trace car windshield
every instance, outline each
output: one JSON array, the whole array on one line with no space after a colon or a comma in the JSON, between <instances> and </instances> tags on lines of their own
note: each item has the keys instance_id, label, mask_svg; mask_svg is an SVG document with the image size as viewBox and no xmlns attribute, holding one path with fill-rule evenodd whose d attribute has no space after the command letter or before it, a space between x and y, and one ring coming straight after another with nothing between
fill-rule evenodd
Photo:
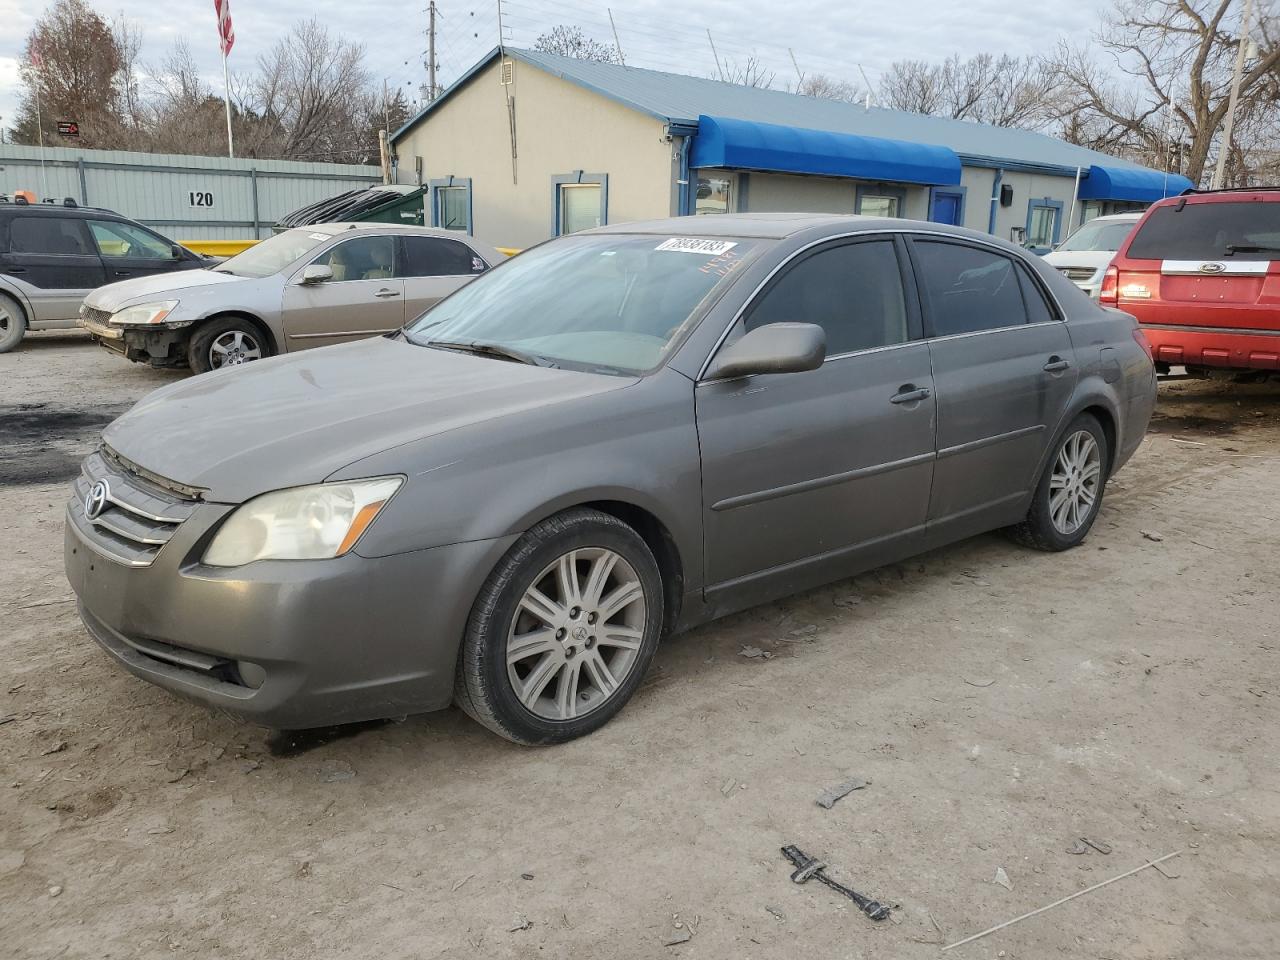
<instances>
[{"instance_id":1,"label":"car windshield","mask_svg":"<svg viewBox=\"0 0 1280 960\"><path fill-rule=\"evenodd\" d=\"M1254 202L1220 201L1216 202L1185 203L1180 209L1175 205L1154 209L1131 243L1127 256L1138 259L1156 259L1210 261L1233 257L1242 260L1280 260L1280 202Z\"/></svg>"},{"instance_id":2,"label":"car windshield","mask_svg":"<svg viewBox=\"0 0 1280 960\"><path fill-rule=\"evenodd\" d=\"M1058 249L1065 251L1117 251L1136 223L1135 220L1114 221L1094 220L1082 226L1061 243Z\"/></svg>"},{"instance_id":3,"label":"car windshield","mask_svg":"<svg viewBox=\"0 0 1280 960\"><path fill-rule=\"evenodd\" d=\"M410 324L406 332L411 343L473 349L486 347L496 357L495 347L554 365L621 373L641 373L655 368L699 305L721 287L760 241L745 239L596 234L566 237L525 252L459 290Z\"/></svg>"},{"instance_id":4,"label":"car windshield","mask_svg":"<svg viewBox=\"0 0 1280 960\"><path fill-rule=\"evenodd\" d=\"M216 267L216 271L243 277L260 278L269 276L278 272L299 259L312 249L331 239L332 235L305 229L295 229L283 232L253 245L241 253L224 261Z\"/></svg>"}]
</instances>

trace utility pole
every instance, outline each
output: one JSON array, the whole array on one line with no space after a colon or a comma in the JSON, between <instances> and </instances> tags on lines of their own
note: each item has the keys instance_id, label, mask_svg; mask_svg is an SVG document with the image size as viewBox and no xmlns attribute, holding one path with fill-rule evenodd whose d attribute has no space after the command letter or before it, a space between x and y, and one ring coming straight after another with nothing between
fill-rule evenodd
<instances>
[{"instance_id":1,"label":"utility pole","mask_svg":"<svg viewBox=\"0 0 1280 960\"><path fill-rule=\"evenodd\" d=\"M1220 189L1223 183L1226 161L1231 145L1237 104L1242 78L1246 52L1249 43L1248 36L1252 7L1252 0L1246 0L1240 29L1239 42L1232 84L1230 91L1227 112L1215 170L1211 183L1211 189Z\"/></svg>"},{"instance_id":2,"label":"utility pole","mask_svg":"<svg viewBox=\"0 0 1280 960\"><path fill-rule=\"evenodd\" d=\"M436 99L438 91L436 77L437 66L436 51L436 17L437 13L435 1L431 0L428 7L428 61L427 65L428 79L428 88L427 99L429 103Z\"/></svg>"},{"instance_id":3,"label":"utility pole","mask_svg":"<svg viewBox=\"0 0 1280 960\"><path fill-rule=\"evenodd\" d=\"M707 28L707 34L716 64L720 80L724 81L723 69L722 69L710 30Z\"/></svg>"}]
</instances>

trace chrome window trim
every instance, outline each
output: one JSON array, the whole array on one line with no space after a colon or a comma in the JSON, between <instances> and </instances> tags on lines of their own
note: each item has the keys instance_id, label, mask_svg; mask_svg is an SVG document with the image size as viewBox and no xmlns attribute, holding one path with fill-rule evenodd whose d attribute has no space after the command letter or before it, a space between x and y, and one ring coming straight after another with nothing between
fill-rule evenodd
<instances>
[{"instance_id":1,"label":"chrome window trim","mask_svg":"<svg viewBox=\"0 0 1280 960\"><path fill-rule=\"evenodd\" d=\"M722 381L704 381L708 368L732 330L768 283L785 267L789 266L796 258L817 246L843 239L885 237L891 241L898 236L908 239L917 236L934 237L987 248L1012 259L1021 259L1028 270L1035 276L1035 269L1026 256L979 237L960 236L940 231L915 228L908 229L886 230L882 228L847 232L823 237L806 244L778 263L751 292L723 330L701 365L695 380L697 384ZM1035 327L1063 323L1067 315L1056 295L1043 281L1036 281L1059 316L1054 320L1033 324L1029 323L938 337L923 336L917 340L828 357L827 360L918 343L925 343L1012 329Z\"/></svg>"}]
</instances>

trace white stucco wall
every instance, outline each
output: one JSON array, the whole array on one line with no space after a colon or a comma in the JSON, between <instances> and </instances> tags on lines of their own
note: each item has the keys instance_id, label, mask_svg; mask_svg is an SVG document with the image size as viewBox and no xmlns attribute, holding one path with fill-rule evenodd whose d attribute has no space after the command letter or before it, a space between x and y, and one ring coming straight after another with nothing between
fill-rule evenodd
<instances>
[{"instance_id":1,"label":"white stucco wall","mask_svg":"<svg viewBox=\"0 0 1280 960\"><path fill-rule=\"evenodd\" d=\"M550 237L554 210L553 176L583 173L608 175L607 222L615 222L668 216L672 209L673 145L664 140L664 123L516 60L512 85L502 86L496 59L394 144L401 171L413 172L416 157L422 157L423 182L452 176L472 179L472 233L495 246L526 247ZM514 178L506 92L514 98L517 153Z\"/></svg>"},{"instance_id":2,"label":"white stucco wall","mask_svg":"<svg viewBox=\"0 0 1280 960\"><path fill-rule=\"evenodd\" d=\"M995 235L1008 240L1014 227L1026 228L1029 201L1046 197L1063 202L1060 237L1065 238L1069 230L1067 224L1075 185L1074 178L1006 170L1000 183L1013 186L1012 206L1002 207L995 203L997 213ZM967 189L965 217L965 227L987 232L991 207L992 185L996 171L988 168L965 167L962 172L962 183ZM1077 208L1076 222L1081 214Z\"/></svg>"}]
</instances>

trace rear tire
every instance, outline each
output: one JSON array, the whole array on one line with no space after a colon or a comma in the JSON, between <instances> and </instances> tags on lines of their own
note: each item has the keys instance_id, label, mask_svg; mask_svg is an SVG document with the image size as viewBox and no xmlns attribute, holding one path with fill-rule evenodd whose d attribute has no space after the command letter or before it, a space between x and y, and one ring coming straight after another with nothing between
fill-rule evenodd
<instances>
[{"instance_id":1,"label":"rear tire","mask_svg":"<svg viewBox=\"0 0 1280 960\"><path fill-rule=\"evenodd\" d=\"M0 353L9 352L19 344L25 335L27 328L27 319L24 311L17 301L5 294L0 294Z\"/></svg>"},{"instance_id":2,"label":"rear tire","mask_svg":"<svg viewBox=\"0 0 1280 960\"><path fill-rule=\"evenodd\" d=\"M612 516L593 509L575 508L540 522L519 538L486 580L473 606L460 653L455 688L455 701L471 717L503 738L526 745L561 743L593 732L619 712L641 683L657 647L663 621L664 594L661 572L645 541L632 528Z\"/></svg>"},{"instance_id":3,"label":"rear tire","mask_svg":"<svg viewBox=\"0 0 1280 960\"><path fill-rule=\"evenodd\" d=\"M1088 534L1100 509L1111 455L1105 433L1095 416L1086 413L1078 416L1060 436L1034 494L1026 520L1006 530L1013 540L1025 546L1044 551L1063 551L1078 545Z\"/></svg>"},{"instance_id":4,"label":"rear tire","mask_svg":"<svg viewBox=\"0 0 1280 960\"><path fill-rule=\"evenodd\" d=\"M202 373L228 366L234 366L271 356L273 352L269 339L257 324L245 318L227 316L206 321L193 332L188 343L188 363L193 372Z\"/></svg>"}]
</instances>

